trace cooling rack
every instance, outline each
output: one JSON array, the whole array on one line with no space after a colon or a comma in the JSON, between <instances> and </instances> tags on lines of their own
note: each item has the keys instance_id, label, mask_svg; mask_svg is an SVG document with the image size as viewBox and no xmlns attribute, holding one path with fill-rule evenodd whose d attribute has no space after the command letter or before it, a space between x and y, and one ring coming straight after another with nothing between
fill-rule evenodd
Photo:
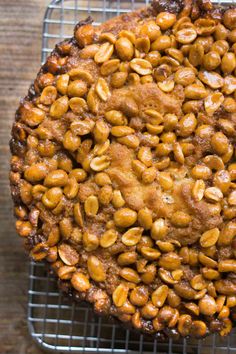
<instances>
[{"instance_id":1,"label":"cooling rack","mask_svg":"<svg viewBox=\"0 0 236 354\"><path fill-rule=\"evenodd\" d=\"M132 331L126 330L121 327L95 315L90 307L85 304L76 304L65 298L57 288L57 280L48 271L45 264L31 262L29 268L28 313L28 323L30 332L35 341L45 350L56 353L89 353L141 354L236 354L236 329L229 337L223 338L213 335L203 340L188 340L184 339L177 341L170 340L165 343L138 334ZM53 0L47 8L44 19L43 26L42 63L46 60L47 56L60 40L71 37L75 24L89 15L93 17L95 26L117 15L134 10L144 5L148 5L150 0ZM235 1L218 1L222 4L228 4Z\"/></svg>"}]
</instances>

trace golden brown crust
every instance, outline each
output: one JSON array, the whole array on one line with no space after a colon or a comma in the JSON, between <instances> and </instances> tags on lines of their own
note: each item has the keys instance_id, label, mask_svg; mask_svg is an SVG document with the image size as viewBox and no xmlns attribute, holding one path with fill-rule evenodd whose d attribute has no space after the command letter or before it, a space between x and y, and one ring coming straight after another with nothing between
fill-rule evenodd
<instances>
[{"instance_id":1,"label":"golden brown crust","mask_svg":"<svg viewBox=\"0 0 236 354\"><path fill-rule=\"evenodd\" d=\"M236 228L235 158L236 90L235 74L236 10L214 6L208 1L177 0L173 1L160 0L153 2L152 7L118 17L94 29L89 18L76 26L73 38L58 44L41 69L27 96L20 104L12 131L11 148L12 154L10 178L12 196L15 204L16 227L33 259L49 261L60 280L61 289L78 299L90 302L97 313L115 317L130 327L152 335L176 335L202 337L212 332L229 333L235 316Z\"/></svg>"}]
</instances>

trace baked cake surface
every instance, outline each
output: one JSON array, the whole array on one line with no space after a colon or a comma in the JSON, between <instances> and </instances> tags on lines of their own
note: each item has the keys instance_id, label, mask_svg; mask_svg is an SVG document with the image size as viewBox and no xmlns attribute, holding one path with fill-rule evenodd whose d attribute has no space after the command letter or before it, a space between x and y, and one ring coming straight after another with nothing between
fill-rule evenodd
<instances>
[{"instance_id":1,"label":"baked cake surface","mask_svg":"<svg viewBox=\"0 0 236 354\"><path fill-rule=\"evenodd\" d=\"M148 334L192 336L199 338L216 331L225 336L231 331L235 317L236 295L236 168L235 155L236 129L236 9L213 6L209 1L170 1L160 0L153 3L151 7L113 19L95 28L90 18L75 27L74 37L58 44L41 69L26 98L21 101L12 130L11 149L12 153L10 179L12 196L15 204L16 228L32 258L37 261L46 260L58 276L60 286L69 296L92 303L97 313L118 319L126 325Z\"/></svg>"}]
</instances>

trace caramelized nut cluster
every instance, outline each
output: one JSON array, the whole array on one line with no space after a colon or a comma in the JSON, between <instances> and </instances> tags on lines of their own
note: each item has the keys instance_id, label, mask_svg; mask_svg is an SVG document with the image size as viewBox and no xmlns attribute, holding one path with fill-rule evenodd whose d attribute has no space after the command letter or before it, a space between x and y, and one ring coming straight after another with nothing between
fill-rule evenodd
<instances>
[{"instance_id":1,"label":"caramelized nut cluster","mask_svg":"<svg viewBox=\"0 0 236 354\"><path fill-rule=\"evenodd\" d=\"M214 9L206 2L210 10L191 8L179 14L163 11L157 14L154 9L125 15L95 29L89 21L77 25L74 38L58 45L37 76L34 86L20 105L13 128L11 144L12 154L10 179L12 194L15 203L16 227L34 261L47 260L58 275L63 287L74 293L76 298L91 302L98 313L111 315L141 331L152 334L161 332L170 336L177 332L182 336L202 337L214 331L226 336L231 331L236 305L236 149L236 9Z\"/></svg>"}]
</instances>

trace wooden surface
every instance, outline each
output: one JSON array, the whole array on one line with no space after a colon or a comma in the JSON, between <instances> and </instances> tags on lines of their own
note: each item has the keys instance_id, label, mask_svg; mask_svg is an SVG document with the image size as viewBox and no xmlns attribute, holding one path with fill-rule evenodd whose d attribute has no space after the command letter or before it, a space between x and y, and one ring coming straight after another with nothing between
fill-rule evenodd
<instances>
[{"instance_id":1,"label":"wooden surface","mask_svg":"<svg viewBox=\"0 0 236 354\"><path fill-rule=\"evenodd\" d=\"M39 354L44 352L37 348L28 334L26 318L27 300L27 258L22 247L21 241L16 235L14 228L11 203L8 184L9 154L8 142L10 137L10 130L19 99L25 95L29 86L40 66L42 21L46 6L50 0L0 0L0 117L1 121L0 128L0 319L0 354Z\"/></svg>"}]
</instances>

